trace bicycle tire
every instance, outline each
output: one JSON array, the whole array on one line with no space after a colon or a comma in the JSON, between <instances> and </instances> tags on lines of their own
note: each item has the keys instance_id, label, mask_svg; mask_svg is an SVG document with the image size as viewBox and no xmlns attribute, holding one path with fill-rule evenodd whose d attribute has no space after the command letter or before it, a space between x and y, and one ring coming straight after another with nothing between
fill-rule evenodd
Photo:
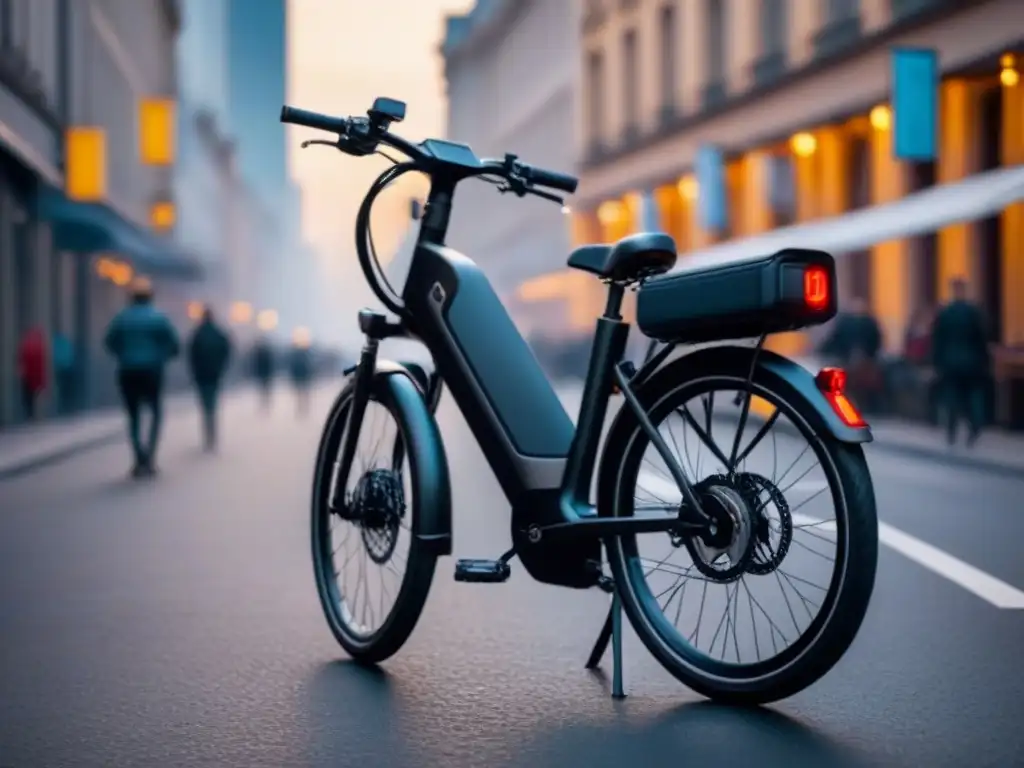
<instances>
[{"instance_id":1,"label":"bicycle tire","mask_svg":"<svg viewBox=\"0 0 1024 768\"><path fill-rule=\"evenodd\" d=\"M623 543L628 537L613 537L606 541L607 560L625 611L638 636L663 667L686 686L705 697L725 704L760 705L790 697L818 681L841 659L859 632L873 592L878 556L878 523L872 482L861 445L844 443L810 426L815 423L812 404L766 370L758 368L751 386L754 394L779 404L807 437L818 441L819 457L833 491L838 489L845 516L845 547L842 577L831 585L820 615L794 645L767 663L750 665L750 674L742 674L743 665L721 664L695 649L683 653L682 643L669 638L643 598L637 576L645 578L628 559ZM598 498L599 515L616 517L631 506L646 441L635 415L626 408L621 410L605 441L613 453L602 459L602 475ZM640 388L639 397L648 410L649 417L657 423L659 412L691 399L700 387L746 388L749 369L717 372L689 370L685 357L660 370Z\"/></svg>"},{"instance_id":2,"label":"bicycle tire","mask_svg":"<svg viewBox=\"0 0 1024 768\"><path fill-rule=\"evenodd\" d=\"M337 593L330 529L329 491L333 464L338 454L352 393L351 385L339 394L331 408L318 447L311 508L311 542L314 572L319 600L326 620L335 639L354 660L366 663L380 663L397 653L412 634L424 608L432 582L438 556L415 535L411 536L406 569L393 607L387 618L375 632L365 637L354 631L343 615ZM416 387L406 376L388 376L374 379L369 400L383 405L399 427L398 434L408 456L409 469L412 474L431 463L419 453L424 449L411 427L412 421L399 405L402 399L394 397L391 388L397 386ZM413 517L418 514L419 500L414 498L411 505ZM413 477L412 488L423 487Z\"/></svg>"}]
</instances>

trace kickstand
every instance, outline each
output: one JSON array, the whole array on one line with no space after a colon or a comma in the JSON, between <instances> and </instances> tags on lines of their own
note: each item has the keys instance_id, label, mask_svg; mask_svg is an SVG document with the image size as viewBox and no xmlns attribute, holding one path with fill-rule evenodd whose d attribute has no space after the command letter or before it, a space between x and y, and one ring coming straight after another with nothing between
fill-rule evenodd
<instances>
[{"instance_id":1,"label":"kickstand","mask_svg":"<svg viewBox=\"0 0 1024 768\"><path fill-rule=\"evenodd\" d=\"M612 645L612 699L621 699L625 698L622 674L622 614L620 598L616 590L611 589L612 600L608 615L593 647L586 665L586 669L596 669L600 664L610 641Z\"/></svg>"}]
</instances>

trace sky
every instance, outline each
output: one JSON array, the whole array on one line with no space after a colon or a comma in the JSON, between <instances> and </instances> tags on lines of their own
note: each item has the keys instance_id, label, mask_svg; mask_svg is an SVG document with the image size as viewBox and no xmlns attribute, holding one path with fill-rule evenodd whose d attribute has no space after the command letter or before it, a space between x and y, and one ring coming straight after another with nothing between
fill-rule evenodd
<instances>
[{"instance_id":1,"label":"sky","mask_svg":"<svg viewBox=\"0 0 1024 768\"><path fill-rule=\"evenodd\" d=\"M341 115L365 114L376 96L387 96L407 102L406 120L395 129L408 138L416 140L445 134L445 106L443 64L438 49L443 33L444 14L466 12L474 3L468 0L289 0L288 56L289 60L288 101L294 106ZM307 129L289 128L289 161L291 173L303 190L303 229L307 240L323 253L332 253L355 264L353 227L356 211L369 184L388 164L381 158L352 158L323 147L299 148L300 141L315 134ZM383 193L375 207L374 239L379 251L389 253L399 244L407 224L408 198L422 189L420 179L410 179L412 184ZM359 274L343 268L345 275Z\"/></svg>"}]
</instances>

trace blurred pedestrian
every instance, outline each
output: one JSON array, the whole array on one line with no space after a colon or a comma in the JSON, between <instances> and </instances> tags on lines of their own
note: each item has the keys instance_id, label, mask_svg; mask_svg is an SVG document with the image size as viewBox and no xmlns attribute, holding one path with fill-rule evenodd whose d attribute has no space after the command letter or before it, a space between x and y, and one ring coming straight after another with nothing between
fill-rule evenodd
<instances>
[{"instance_id":1,"label":"blurred pedestrian","mask_svg":"<svg viewBox=\"0 0 1024 768\"><path fill-rule=\"evenodd\" d=\"M216 447L217 435L217 411L219 391L231 354L231 343L229 337L216 323L211 309L205 308L201 321L195 330L189 343L188 356L190 371L197 392L202 419L203 440L205 450L210 451Z\"/></svg>"},{"instance_id":2,"label":"blurred pedestrian","mask_svg":"<svg viewBox=\"0 0 1024 768\"><path fill-rule=\"evenodd\" d=\"M154 307L152 285L148 280L140 278L133 281L129 291L129 305L116 315L106 332L105 347L116 358L119 385L128 420L129 434L134 456L132 476L137 477L154 474L156 470L155 459L162 419L163 378L165 365L180 353L178 335L168 317ZM150 425L148 439L143 443L141 436L141 417L144 409L150 410Z\"/></svg>"},{"instance_id":3,"label":"blurred pedestrian","mask_svg":"<svg viewBox=\"0 0 1024 768\"><path fill-rule=\"evenodd\" d=\"M956 442L959 421L966 420L968 426L967 444L972 446L979 436L984 419L985 386L989 376L990 358L986 320L981 309L968 299L968 286L964 279L954 279L951 284L951 301L943 307L936 317L932 330L932 348L933 360L946 413L947 441L952 447Z\"/></svg>"},{"instance_id":4,"label":"blurred pedestrian","mask_svg":"<svg viewBox=\"0 0 1024 768\"><path fill-rule=\"evenodd\" d=\"M305 339L300 337L295 340L289 357L289 369L297 400L297 409L299 416L304 415L309 411L311 383L313 376L312 356L309 344Z\"/></svg>"},{"instance_id":5,"label":"blurred pedestrian","mask_svg":"<svg viewBox=\"0 0 1024 768\"><path fill-rule=\"evenodd\" d=\"M37 415L37 406L39 395L44 391L46 383L46 346L44 334L37 326L26 331L20 342L18 350L18 374L25 420L33 421Z\"/></svg>"},{"instance_id":6,"label":"blurred pedestrian","mask_svg":"<svg viewBox=\"0 0 1024 768\"><path fill-rule=\"evenodd\" d=\"M66 415L74 409L75 395L75 348L65 335L58 331L53 334L52 347L52 358L54 375L56 387L57 412L62 415Z\"/></svg>"},{"instance_id":7,"label":"blurred pedestrian","mask_svg":"<svg viewBox=\"0 0 1024 768\"><path fill-rule=\"evenodd\" d=\"M833 331L820 350L823 355L834 359L848 370L850 392L866 411L876 413L883 407L884 378L880 360L883 338L879 324L869 310L866 302L860 298L854 298L847 309L836 318Z\"/></svg>"},{"instance_id":8,"label":"blurred pedestrian","mask_svg":"<svg viewBox=\"0 0 1024 768\"><path fill-rule=\"evenodd\" d=\"M264 411L269 411L271 403L272 387L275 365L273 350L269 342L265 337L261 337L256 342L253 349L253 373L259 387L261 404Z\"/></svg>"}]
</instances>

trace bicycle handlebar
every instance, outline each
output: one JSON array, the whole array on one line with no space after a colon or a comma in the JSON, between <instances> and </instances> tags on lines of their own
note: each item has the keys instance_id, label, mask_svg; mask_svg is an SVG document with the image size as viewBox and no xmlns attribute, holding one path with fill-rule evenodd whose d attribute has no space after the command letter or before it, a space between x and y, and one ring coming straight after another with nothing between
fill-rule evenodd
<instances>
[{"instance_id":1,"label":"bicycle handlebar","mask_svg":"<svg viewBox=\"0 0 1024 768\"><path fill-rule=\"evenodd\" d=\"M431 160L439 162L416 145L388 131L386 123L369 121L365 118L341 118L284 105L281 110L280 121L337 134L339 138L338 148L351 154L369 154L379 141L407 155L421 166L429 166ZM510 156L504 161L484 162L476 172L467 173L466 177L479 175L496 174L508 179L515 176L528 185L550 188L569 194L575 193L579 180L570 175L529 165Z\"/></svg>"},{"instance_id":2,"label":"bicycle handlebar","mask_svg":"<svg viewBox=\"0 0 1024 768\"><path fill-rule=\"evenodd\" d=\"M332 117L327 115L285 105L281 110L279 122L298 125L328 132L343 134L347 133L349 123L348 119Z\"/></svg>"}]
</instances>

